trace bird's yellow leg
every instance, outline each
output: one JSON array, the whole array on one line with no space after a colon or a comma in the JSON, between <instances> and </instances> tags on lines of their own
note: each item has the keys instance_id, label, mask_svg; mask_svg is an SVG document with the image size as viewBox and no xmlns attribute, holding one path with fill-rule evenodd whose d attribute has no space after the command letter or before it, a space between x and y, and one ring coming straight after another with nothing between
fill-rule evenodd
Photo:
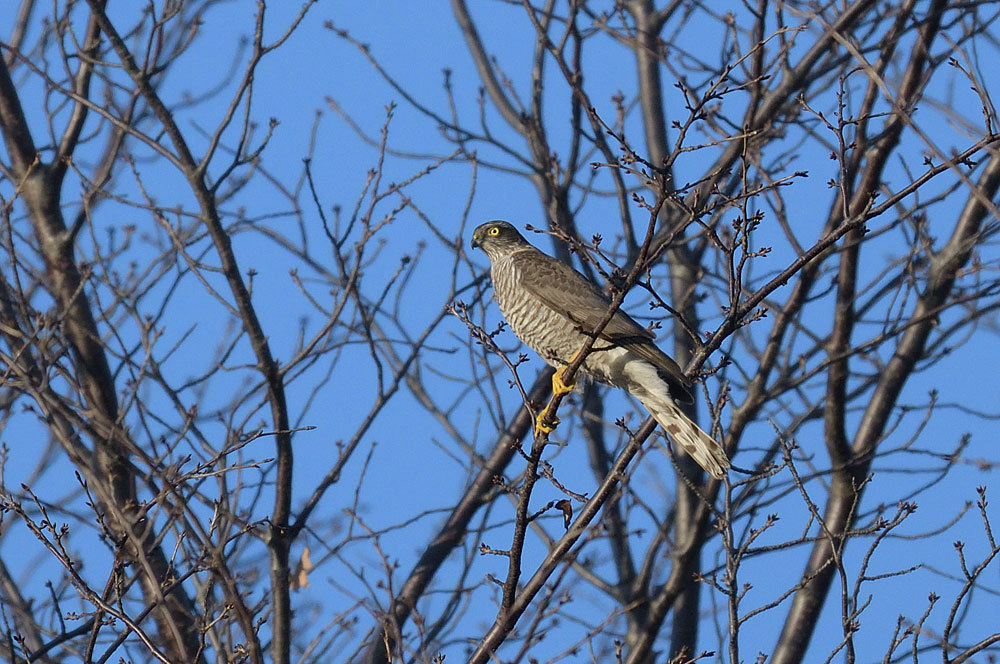
<instances>
[{"instance_id":1,"label":"bird's yellow leg","mask_svg":"<svg viewBox=\"0 0 1000 664\"><path fill-rule=\"evenodd\" d=\"M567 364L556 370L551 379L552 385L552 390L554 395L562 395L571 392L575 386L575 381L567 383L563 380L564 373L568 366L574 362L579 354L579 351L572 356Z\"/></svg>"},{"instance_id":2,"label":"bird's yellow leg","mask_svg":"<svg viewBox=\"0 0 1000 664\"><path fill-rule=\"evenodd\" d=\"M572 392L575 386L575 382L564 382L563 376L565 371L569 365L573 363L579 353L579 350L569 361L568 363L555 371L551 380L553 396L557 396L564 395ZM549 408L548 406L537 415L535 422L535 429L536 435L551 433L561 421L553 413L549 413Z\"/></svg>"},{"instance_id":3,"label":"bird's yellow leg","mask_svg":"<svg viewBox=\"0 0 1000 664\"><path fill-rule=\"evenodd\" d=\"M570 382L569 384L565 384L562 377L567 366L563 366L555 371L551 379L552 385L552 391L554 395L560 395L569 393L573 391L576 382Z\"/></svg>"}]
</instances>

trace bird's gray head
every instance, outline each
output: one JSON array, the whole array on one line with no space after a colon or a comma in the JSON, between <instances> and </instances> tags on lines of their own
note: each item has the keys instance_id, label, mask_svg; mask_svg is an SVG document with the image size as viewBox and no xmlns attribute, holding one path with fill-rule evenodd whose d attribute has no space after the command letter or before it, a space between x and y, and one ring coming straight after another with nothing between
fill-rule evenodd
<instances>
[{"instance_id":1,"label":"bird's gray head","mask_svg":"<svg viewBox=\"0 0 1000 664\"><path fill-rule=\"evenodd\" d=\"M508 255L514 250L531 246L512 224L505 221L495 220L481 224L474 230L471 243L472 248L478 247L484 250L488 257L492 260Z\"/></svg>"}]
</instances>

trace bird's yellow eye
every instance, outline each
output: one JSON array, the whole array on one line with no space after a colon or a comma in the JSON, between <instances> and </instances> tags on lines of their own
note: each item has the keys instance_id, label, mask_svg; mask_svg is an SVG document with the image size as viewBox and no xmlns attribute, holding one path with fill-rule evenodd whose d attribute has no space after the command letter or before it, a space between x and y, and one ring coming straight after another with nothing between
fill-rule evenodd
<instances>
[{"instance_id":1,"label":"bird's yellow eye","mask_svg":"<svg viewBox=\"0 0 1000 664\"><path fill-rule=\"evenodd\" d=\"M488 229L487 234L491 236L498 236L500 233L500 228L495 226Z\"/></svg>"}]
</instances>

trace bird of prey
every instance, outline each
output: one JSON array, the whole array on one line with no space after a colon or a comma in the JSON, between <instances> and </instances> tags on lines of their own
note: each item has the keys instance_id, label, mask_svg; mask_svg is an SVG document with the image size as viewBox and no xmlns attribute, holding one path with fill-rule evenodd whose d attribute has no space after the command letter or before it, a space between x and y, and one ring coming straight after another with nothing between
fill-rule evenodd
<instances>
[{"instance_id":1,"label":"bird of prey","mask_svg":"<svg viewBox=\"0 0 1000 664\"><path fill-rule=\"evenodd\" d=\"M557 370L552 379L553 393L567 393L573 386L563 384L562 373L589 339L610 308L611 302L598 288L573 268L535 248L507 221L489 221L474 229L471 245L482 249L490 260L494 295L501 312L514 334ZM675 361L654 345L655 335L619 309L597 337L581 368L588 375L599 381L625 390L638 399L676 443L714 478L722 479L730 463L721 445L701 429L677 407L676 402L690 403L692 399L689 381ZM545 430L539 415L538 425Z\"/></svg>"}]
</instances>

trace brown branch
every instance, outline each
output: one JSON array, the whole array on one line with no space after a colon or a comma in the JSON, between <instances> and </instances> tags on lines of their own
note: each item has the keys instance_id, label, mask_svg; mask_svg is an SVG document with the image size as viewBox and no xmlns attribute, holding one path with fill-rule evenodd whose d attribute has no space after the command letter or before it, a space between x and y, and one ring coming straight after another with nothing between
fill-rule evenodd
<instances>
[{"instance_id":1,"label":"brown branch","mask_svg":"<svg viewBox=\"0 0 1000 664\"><path fill-rule=\"evenodd\" d=\"M231 238L221 222L212 190L205 181L207 163L196 160L172 115L150 83L148 74L136 64L134 57L97 0L87 0L101 27L115 51L124 69L153 111L173 145L180 164L200 208L202 219L212 239L221 263L220 269L229 286L265 382L277 449L277 466L275 480L275 497L268 538L271 560L270 568L273 609L272 640L272 654L275 664L286 664L290 661L291 607L289 592L290 566L289 553L293 537L290 527L293 455L287 404L279 364L273 357L268 340L255 309L232 247ZM263 23L264 5L259 2L257 21L258 35Z\"/></svg>"},{"instance_id":2,"label":"brown branch","mask_svg":"<svg viewBox=\"0 0 1000 664\"><path fill-rule=\"evenodd\" d=\"M452 0L452 9L474 62L488 94L503 118L513 128L523 128L525 117L513 104L508 98L497 78L474 21L469 13L465 0Z\"/></svg>"},{"instance_id":3,"label":"brown branch","mask_svg":"<svg viewBox=\"0 0 1000 664\"><path fill-rule=\"evenodd\" d=\"M617 490L620 479L645 442L655 429L656 423L650 418L628 443L615 462L594 495L583 507L564 535L551 547L545 558L531 577L523 586L508 611L502 613L480 642L469 660L469 664L483 664L489 661L493 652L506 638L536 596L544 587L550 577L570 553L571 549L586 532L591 522Z\"/></svg>"},{"instance_id":4,"label":"brown branch","mask_svg":"<svg viewBox=\"0 0 1000 664\"><path fill-rule=\"evenodd\" d=\"M59 144L53 170L59 183L64 175L77 145L88 114L89 105L83 101L90 99L90 87L95 61L100 43L100 31L96 17L92 13L89 18L83 41L83 48L79 53L80 62L74 83L74 91L77 96L71 116L66 126ZM103 11L106 0L99 3Z\"/></svg>"},{"instance_id":5,"label":"brown branch","mask_svg":"<svg viewBox=\"0 0 1000 664\"><path fill-rule=\"evenodd\" d=\"M940 20L940 12L943 8L939 4L909 62L897 98L892 101L896 111L891 114L877 140L864 154L865 167L855 184L852 179L856 172L849 170L844 122L835 130L839 141L839 156L844 174L840 182L840 194L835 201L830 226L838 226L837 220L861 215L868 204L877 195L886 165L908 122L909 109L914 107L926 84L925 70L928 63L928 36L933 35ZM837 467L844 465L849 457L849 443L846 431L846 398L850 356L846 354L856 320L854 307L861 247L865 234L861 228L854 228L846 234L841 250L833 328L828 348L829 356L841 358L831 364L828 375L825 417L825 440L833 465ZM907 8L903 8L893 30L883 43L883 53L880 57L880 69L888 64L900 38ZM873 104L881 71L872 71L867 95L868 105ZM855 141L867 142L868 137L862 134ZM865 123L857 128L863 132ZM860 153L855 159L862 160Z\"/></svg>"},{"instance_id":6,"label":"brown branch","mask_svg":"<svg viewBox=\"0 0 1000 664\"><path fill-rule=\"evenodd\" d=\"M987 164L956 223L949 241L933 255L927 285L910 317L917 322L907 328L898 342L895 353L883 371L852 442L850 464L836 473L824 513L824 521L835 539L817 541L812 550L804 574L817 574L809 585L797 592L772 658L777 664L790 664L801 660L816 624L816 620L832 581L834 571L828 565L831 547L840 547L839 541L855 520L854 507L858 502L876 450L904 385L924 353L936 316L926 314L941 306L951 294L958 273L967 263L988 212L980 197L992 198L1000 186L1000 156L994 155Z\"/></svg>"},{"instance_id":7,"label":"brown branch","mask_svg":"<svg viewBox=\"0 0 1000 664\"><path fill-rule=\"evenodd\" d=\"M666 124L667 113L663 103L663 94L661 76L661 45L659 34L664 21L654 8L652 0L632 0L625 5L635 21L636 41L633 47L639 84L639 95L648 159L651 164L659 168L664 167L669 151Z\"/></svg>"},{"instance_id":8,"label":"brown branch","mask_svg":"<svg viewBox=\"0 0 1000 664\"><path fill-rule=\"evenodd\" d=\"M394 635L399 633L438 570L450 554L467 536L469 523L478 510L489 501L496 489L495 478L500 477L514 456L520 441L530 432L534 419L526 408L519 408L517 414L498 438L489 456L443 525L424 550L397 594L393 599L388 613L372 639L364 661L370 664L385 664L393 659L397 645ZM540 373L528 394L531 401L541 401L550 391L551 369Z\"/></svg>"},{"instance_id":9,"label":"brown branch","mask_svg":"<svg viewBox=\"0 0 1000 664\"><path fill-rule=\"evenodd\" d=\"M119 407L114 380L88 299L83 291L84 277L77 265L72 240L69 236L60 205L60 175L49 165L42 163L34 151L34 145L5 63L0 62L0 121L17 180L21 183L21 195L28 210L34 232L44 258L52 295L59 304L61 317L77 363L77 377L99 433L93 437L96 452L93 459L77 465L98 492L104 506L114 517L119 537L127 537L134 560L142 570L143 587L148 596L159 600L155 615L161 635L171 646L171 656L196 662L200 646L200 634L195 625L191 601L180 587L164 598L161 585L169 572L168 560L161 548L152 544L152 531L133 527L138 518L135 479L126 457L133 446L119 426Z\"/></svg>"}]
</instances>

